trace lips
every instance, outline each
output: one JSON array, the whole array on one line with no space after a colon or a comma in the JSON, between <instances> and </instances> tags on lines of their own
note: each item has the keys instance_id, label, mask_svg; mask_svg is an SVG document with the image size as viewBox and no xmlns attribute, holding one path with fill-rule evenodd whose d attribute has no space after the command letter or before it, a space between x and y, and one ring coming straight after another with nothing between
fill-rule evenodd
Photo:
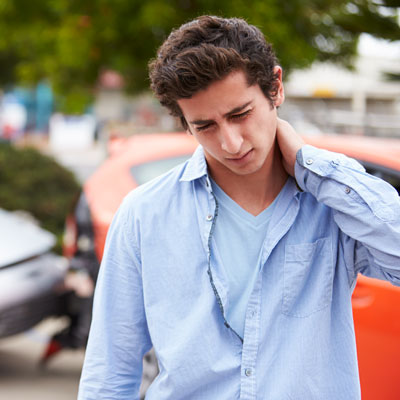
<instances>
[{"instance_id":1,"label":"lips","mask_svg":"<svg viewBox=\"0 0 400 400\"><path fill-rule=\"evenodd\" d=\"M247 156L251 153L253 149L250 149L250 150L237 157L232 158L228 158L228 160L237 162L238 161L244 160L246 156Z\"/></svg>"}]
</instances>

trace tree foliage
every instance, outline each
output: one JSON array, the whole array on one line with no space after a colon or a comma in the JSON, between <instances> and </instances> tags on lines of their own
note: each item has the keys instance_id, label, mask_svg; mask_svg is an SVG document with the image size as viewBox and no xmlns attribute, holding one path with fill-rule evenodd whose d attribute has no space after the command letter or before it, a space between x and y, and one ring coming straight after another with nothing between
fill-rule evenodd
<instances>
[{"instance_id":1,"label":"tree foliage","mask_svg":"<svg viewBox=\"0 0 400 400\"><path fill-rule=\"evenodd\" d=\"M333 60L350 67L356 51L358 36L364 32L390 40L400 40L400 29L398 21L399 0L224 0L92 0L0 0L0 84L17 82L34 83L43 78L49 78L56 92L75 96L76 103L88 101L101 71L105 69L112 69L121 73L125 79L128 91L138 91L148 87L147 64L150 58L154 56L157 48L172 29L197 16L204 14L242 17L259 27L273 44L285 71L308 66L315 60Z\"/></svg>"},{"instance_id":2,"label":"tree foliage","mask_svg":"<svg viewBox=\"0 0 400 400\"><path fill-rule=\"evenodd\" d=\"M44 228L54 233L58 237L57 250L61 250L61 239L64 229L66 214L71 211L72 207L80 192L80 186L71 172L60 165L53 159L44 155L32 148L18 148L0 141L0 207L9 210L25 210L32 214L41 224Z\"/></svg>"}]
</instances>

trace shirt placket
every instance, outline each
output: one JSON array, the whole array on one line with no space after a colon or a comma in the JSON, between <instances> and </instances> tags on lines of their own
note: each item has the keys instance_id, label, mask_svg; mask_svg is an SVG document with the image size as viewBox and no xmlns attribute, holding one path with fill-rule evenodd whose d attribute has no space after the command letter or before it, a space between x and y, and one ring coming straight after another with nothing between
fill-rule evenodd
<instances>
[{"instance_id":1,"label":"shirt placket","mask_svg":"<svg viewBox=\"0 0 400 400\"><path fill-rule=\"evenodd\" d=\"M211 224L206 227L207 237L207 243L206 247L207 249L208 267L207 272L209 276L210 282L212 288L223 319L224 325L234 333L242 343L243 340L237 332L232 328L228 322L225 317L225 312L224 305L226 302L226 289L223 285L218 279L213 272L211 261L212 242L213 234L218 215L218 208L219 208L217 200L211 188L211 184L207 176L205 179L205 185L207 190L208 196L208 212L205 217L208 224ZM214 204L214 208L212 209L212 204Z\"/></svg>"},{"instance_id":2,"label":"shirt placket","mask_svg":"<svg viewBox=\"0 0 400 400\"><path fill-rule=\"evenodd\" d=\"M242 352L241 384L240 391L240 400L253 400L257 399L257 356L260 339L261 323L262 291L262 267L256 281L251 295L249 301L246 313L245 322L244 338ZM293 206L289 207L289 211L284 217L280 219L279 230L274 230L274 235L268 235L263 245L261 264L264 268L271 253L282 237L286 234L296 217L299 208L297 198Z\"/></svg>"},{"instance_id":3,"label":"shirt placket","mask_svg":"<svg viewBox=\"0 0 400 400\"><path fill-rule=\"evenodd\" d=\"M256 364L259 340L261 304L261 294L262 282L261 273L259 273L252 293L248 305L246 313L245 321L244 340L242 350L241 384L240 391L240 399L247 400L253 400L257 398L257 383L256 379L257 375Z\"/></svg>"}]
</instances>

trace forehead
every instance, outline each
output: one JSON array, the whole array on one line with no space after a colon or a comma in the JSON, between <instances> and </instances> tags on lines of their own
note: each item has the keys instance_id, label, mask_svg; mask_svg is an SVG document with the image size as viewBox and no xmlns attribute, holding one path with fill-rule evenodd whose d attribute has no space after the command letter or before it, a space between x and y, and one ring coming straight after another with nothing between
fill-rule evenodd
<instances>
[{"instance_id":1,"label":"forehead","mask_svg":"<svg viewBox=\"0 0 400 400\"><path fill-rule=\"evenodd\" d=\"M214 82L207 88L198 92L188 99L181 99L177 101L186 119L211 119L213 115L225 114L242 105L255 100L259 95L263 96L262 92L258 85L249 86L245 74L241 71L236 71L231 73L222 80Z\"/></svg>"}]
</instances>

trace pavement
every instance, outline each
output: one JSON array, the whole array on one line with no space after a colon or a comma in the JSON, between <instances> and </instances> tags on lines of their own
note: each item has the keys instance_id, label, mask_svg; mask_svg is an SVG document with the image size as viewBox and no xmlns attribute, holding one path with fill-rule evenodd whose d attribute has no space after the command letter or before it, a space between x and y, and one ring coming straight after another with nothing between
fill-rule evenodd
<instances>
[{"instance_id":1,"label":"pavement","mask_svg":"<svg viewBox=\"0 0 400 400\"><path fill-rule=\"evenodd\" d=\"M77 398L80 375L84 359L84 349L64 350L49 361L45 368L41 368L38 363L49 339L53 333L63 328L67 323L66 318L49 318L24 333L0 340L0 400L73 400ZM152 351L145 356L143 366L143 378L140 390L140 398L143 399L147 388L158 373L155 355Z\"/></svg>"},{"instance_id":2,"label":"pavement","mask_svg":"<svg viewBox=\"0 0 400 400\"><path fill-rule=\"evenodd\" d=\"M9 400L72 400L77 398L79 380L84 357L84 350L65 350L52 359L45 368L40 368L38 362L51 335L65 325L66 321L60 318L56 319L52 318L44 321L29 331L4 339L0 340L0 399Z\"/></svg>"}]
</instances>

